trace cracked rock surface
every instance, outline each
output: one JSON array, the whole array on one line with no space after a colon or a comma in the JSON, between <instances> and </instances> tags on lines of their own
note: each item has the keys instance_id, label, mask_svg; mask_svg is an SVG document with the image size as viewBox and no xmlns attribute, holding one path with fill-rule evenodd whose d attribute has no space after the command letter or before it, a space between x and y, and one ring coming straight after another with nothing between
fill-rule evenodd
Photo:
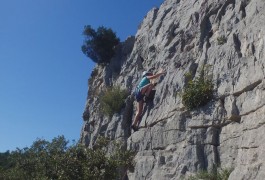
<instances>
[{"instance_id":1,"label":"cracked rock surface","mask_svg":"<svg viewBox=\"0 0 265 180\"><path fill-rule=\"evenodd\" d=\"M135 37L130 37L116 48L116 55L106 67L96 66L89 80L89 89L86 107L83 115L84 123L81 133L81 142L92 148L99 136L105 136L113 140L121 141L125 147L136 151L134 172L128 172L129 179L179 179L193 174L202 169L210 169L219 164L223 168L234 168L228 179L264 179L265 175L265 78L265 0L196 0L192 1L180 0L166 0L159 8L153 8L146 16L140 25ZM150 69L156 72L162 67L167 71L166 75L160 78L157 86L155 99L145 107L141 122L139 131L131 133L130 126L135 114L136 106L132 95L128 96L125 107L111 118L103 116L99 109L99 97L105 88L112 85L118 85L126 89L132 94L135 87L139 81L144 70ZM208 66L214 86L214 99L204 106L191 111L187 110L182 104L181 93L187 82L184 74L191 73L194 77L198 76L203 66Z\"/></svg>"}]
</instances>

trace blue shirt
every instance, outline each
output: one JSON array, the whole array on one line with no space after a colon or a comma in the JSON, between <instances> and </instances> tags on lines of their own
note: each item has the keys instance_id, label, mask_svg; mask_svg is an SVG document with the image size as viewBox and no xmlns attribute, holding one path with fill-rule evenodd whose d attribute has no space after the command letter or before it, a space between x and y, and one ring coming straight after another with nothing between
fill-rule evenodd
<instances>
[{"instance_id":1,"label":"blue shirt","mask_svg":"<svg viewBox=\"0 0 265 180\"><path fill-rule=\"evenodd\" d=\"M146 77L144 77L140 82L138 86L139 89L140 87L140 89L150 83L150 80Z\"/></svg>"}]
</instances>

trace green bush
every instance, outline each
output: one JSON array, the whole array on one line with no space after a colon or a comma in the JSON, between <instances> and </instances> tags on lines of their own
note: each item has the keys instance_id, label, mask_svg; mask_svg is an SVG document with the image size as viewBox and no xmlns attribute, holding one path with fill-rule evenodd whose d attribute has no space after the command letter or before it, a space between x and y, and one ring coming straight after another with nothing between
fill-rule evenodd
<instances>
[{"instance_id":1,"label":"green bush","mask_svg":"<svg viewBox=\"0 0 265 180\"><path fill-rule=\"evenodd\" d=\"M197 175L191 176L187 179L189 180L228 180L229 176L233 170L232 168L227 168L225 169L218 169L220 170L213 169L209 171L201 171L196 174Z\"/></svg>"},{"instance_id":2,"label":"green bush","mask_svg":"<svg viewBox=\"0 0 265 180\"><path fill-rule=\"evenodd\" d=\"M111 30L113 29L107 28L102 26L98 27L97 31L93 29L90 25L86 26L85 27L83 33L85 37L84 44L83 42L82 48L82 52L93 61L96 63L101 64L105 64L109 63L111 58L115 55L114 47L118 45L120 42L119 38L117 38L115 33Z\"/></svg>"},{"instance_id":3,"label":"green bush","mask_svg":"<svg viewBox=\"0 0 265 180\"><path fill-rule=\"evenodd\" d=\"M226 40L225 36L221 36L217 38L217 41L218 45L222 45L226 43L227 42L227 38Z\"/></svg>"},{"instance_id":4,"label":"green bush","mask_svg":"<svg viewBox=\"0 0 265 180\"><path fill-rule=\"evenodd\" d=\"M187 107L190 110L197 108L206 104L212 99L213 95L213 85L211 79L205 77L204 68L201 72L201 73L200 77L197 77L194 79L189 78L188 82L186 86L182 95L182 102L186 108Z\"/></svg>"},{"instance_id":5,"label":"green bush","mask_svg":"<svg viewBox=\"0 0 265 180\"><path fill-rule=\"evenodd\" d=\"M102 96L100 96L100 106L103 113L103 114L108 116L111 117L115 114L113 113L119 113L121 109L124 105L124 101L128 95L127 91L126 90L122 90L120 87L116 86L112 87L111 87L104 91Z\"/></svg>"}]
</instances>

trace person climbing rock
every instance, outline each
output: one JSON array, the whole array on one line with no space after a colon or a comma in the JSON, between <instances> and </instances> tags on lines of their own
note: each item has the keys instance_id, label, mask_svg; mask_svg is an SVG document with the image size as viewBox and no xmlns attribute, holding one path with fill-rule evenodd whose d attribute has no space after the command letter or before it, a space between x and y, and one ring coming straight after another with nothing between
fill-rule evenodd
<instances>
[{"instance_id":1,"label":"person climbing rock","mask_svg":"<svg viewBox=\"0 0 265 180\"><path fill-rule=\"evenodd\" d=\"M151 83L152 80L154 80L162 75L166 73L163 69L156 74L152 74L152 73L148 71L144 71L142 75L142 78L135 90L135 98L137 102L137 110L135 118L131 127L134 131L137 131L142 113L144 102L144 100L147 101L151 98L149 97L150 93L156 84L157 83Z\"/></svg>"}]
</instances>

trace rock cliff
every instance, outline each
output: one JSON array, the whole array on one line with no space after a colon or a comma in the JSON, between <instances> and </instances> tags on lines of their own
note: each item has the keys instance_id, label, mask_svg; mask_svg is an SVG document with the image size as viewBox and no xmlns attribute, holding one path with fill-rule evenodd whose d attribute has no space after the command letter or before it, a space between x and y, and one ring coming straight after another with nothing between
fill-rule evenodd
<instances>
[{"instance_id":1,"label":"rock cliff","mask_svg":"<svg viewBox=\"0 0 265 180\"><path fill-rule=\"evenodd\" d=\"M265 175L265 125L265 58L265 0L196 0L192 1L182 0L166 0L159 8L153 8L146 16L140 26L135 37L130 37L116 48L116 55L106 67L96 66L90 77L87 104L83 115L84 123L81 133L81 141L88 146L93 146L98 136L102 135L114 140L120 140L129 149L137 151L135 158L136 164L133 172L128 172L129 179L178 179L185 177L202 169L210 169L217 165L223 168L234 168L228 179L264 179ZM136 105L132 95L127 98L125 107L111 118L106 117L101 114L99 108L99 97L106 86L119 85L132 93L144 70L150 69L156 72L160 68L164 68L167 73L160 79L156 89L156 95L153 103L146 106L140 125L139 131L131 132L130 125L135 115ZM181 93L187 83L186 74L190 73L195 77L199 75L200 71L207 64L214 86L214 97L207 105L189 111L183 106Z\"/></svg>"}]
</instances>

